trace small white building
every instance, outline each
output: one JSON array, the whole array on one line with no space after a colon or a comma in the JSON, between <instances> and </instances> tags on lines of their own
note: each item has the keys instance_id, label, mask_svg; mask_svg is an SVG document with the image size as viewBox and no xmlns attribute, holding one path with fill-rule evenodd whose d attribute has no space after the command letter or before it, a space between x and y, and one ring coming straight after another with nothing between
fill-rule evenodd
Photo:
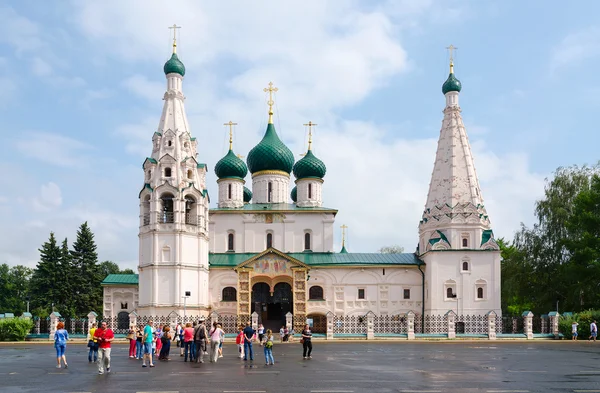
<instances>
[{"instance_id":1,"label":"small white building","mask_svg":"<svg viewBox=\"0 0 600 393\"><path fill-rule=\"evenodd\" d=\"M416 314L441 315L452 309L463 315L483 315L492 310L500 316L500 252L493 235L476 174L471 151L458 102L461 86L450 65L450 74L443 87L446 104L430 186L419 228L419 243L416 252L399 254L353 253L333 250L336 209L322 206L322 196L326 189L326 165L312 153L312 136L306 155L296 163L292 153L279 138L272 120L273 100L269 100L269 120L263 139L249 152L246 163L233 152L231 141L228 153L215 164L218 192L217 208L209 209L209 194L205 179L207 166L197 161L197 139L192 136L185 112L182 84L186 70L174 51L164 67L167 81L163 112L158 127L152 136L152 153L143 163L144 179L140 194L140 226L139 287L134 292L128 280L127 289L121 290L113 274L104 281L104 314L110 316L134 309L138 315L165 316L169 314L206 315L214 311L222 315L237 315L242 320L249 320L250 314L256 311L264 324L279 325L290 311L300 322L308 317L319 319L330 313L337 315L363 315L370 311L379 315L397 315L412 311ZM245 186L250 171L251 190ZM290 191L293 173L295 185Z\"/></svg>"}]
</instances>

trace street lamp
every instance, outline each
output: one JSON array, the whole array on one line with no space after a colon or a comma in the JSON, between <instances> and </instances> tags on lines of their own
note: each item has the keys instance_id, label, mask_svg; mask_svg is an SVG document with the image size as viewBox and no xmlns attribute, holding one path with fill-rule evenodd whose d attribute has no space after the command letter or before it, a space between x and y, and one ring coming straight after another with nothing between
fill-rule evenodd
<instances>
[{"instance_id":1,"label":"street lamp","mask_svg":"<svg viewBox=\"0 0 600 393\"><path fill-rule=\"evenodd\" d=\"M187 298L191 296L191 292L189 291L185 291L185 295L183 296L184 302L184 319L186 316L186 302Z\"/></svg>"}]
</instances>

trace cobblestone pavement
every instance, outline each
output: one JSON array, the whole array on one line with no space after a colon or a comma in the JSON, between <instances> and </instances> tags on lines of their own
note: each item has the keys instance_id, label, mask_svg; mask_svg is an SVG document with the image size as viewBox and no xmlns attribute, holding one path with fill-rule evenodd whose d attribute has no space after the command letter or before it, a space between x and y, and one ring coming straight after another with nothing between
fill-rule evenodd
<instances>
[{"instance_id":1,"label":"cobblestone pavement","mask_svg":"<svg viewBox=\"0 0 600 393\"><path fill-rule=\"evenodd\" d=\"M473 392L499 393L524 392L600 392L600 342L488 342L370 342L314 342L313 359L303 359L301 344L276 344L274 348L275 366L265 366L262 347L255 345L255 358L253 362L239 360L234 345L225 344L224 357L215 364L198 364L184 363L176 348L172 348L172 361L158 362L155 368L142 368L141 361L127 358L127 345L114 345L112 357L112 373L98 376L96 366L87 362L87 348L82 344L69 344L67 348L68 369L55 369L55 350L50 344L0 345L0 392L168 392L269 393L274 392L335 393L374 392L420 393Z\"/></svg>"}]
</instances>

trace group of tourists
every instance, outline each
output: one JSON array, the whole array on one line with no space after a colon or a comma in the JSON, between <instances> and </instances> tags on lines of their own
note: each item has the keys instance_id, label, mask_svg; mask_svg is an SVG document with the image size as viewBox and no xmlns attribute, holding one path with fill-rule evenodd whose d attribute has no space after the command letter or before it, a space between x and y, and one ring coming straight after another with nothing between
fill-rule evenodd
<instances>
[{"instance_id":1,"label":"group of tourists","mask_svg":"<svg viewBox=\"0 0 600 393\"><path fill-rule=\"evenodd\" d=\"M184 357L184 362L204 363L204 355L209 355L210 363L216 363L218 359L223 357L223 344L225 333L221 325L216 322L209 327L205 326L205 319L201 316L196 323L189 322L184 325L178 324L173 333L168 325L159 325L155 330L152 319L144 326L131 326L128 332L129 346L129 358L142 360L142 367L155 367L154 358L158 353L158 360L169 361L171 341L175 341L180 349L180 357ZM253 343L258 342L263 348L266 366L276 364L273 355L274 336L270 328L266 330L261 323L256 331L248 322L245 327L240 324L236 338L239 357L245 361L254 361ZM107 323L103 320L98 328L95 322L90 327L88 338L88 363L97 363L99 375L111 372L111 344L115 337L113 331L107 327ZM54 337L57 356L57 368L68 368L65 352L69 337L63 322L59 322ZM303 345L303 359L312 359L312 333L307 323L302 332L300 341ZM293 330L289 331L284 326L280 332L280 342L291 341L293 334Z\"/></svg>"},{"instance_id":2,"label":"group of tourists","mask_svg":"<svg viewBox=\"0 0 600 393\"><path fill-rule=\"evenodd\" d=\"M598 329L596 320L594 320L590 325L590 335L588 338L589 341L593 340L595 342L597 338L598 333ZM578 323L574 321L572 324L572 340L577 341L578 337Z\"/></svg>"}]
</instances>

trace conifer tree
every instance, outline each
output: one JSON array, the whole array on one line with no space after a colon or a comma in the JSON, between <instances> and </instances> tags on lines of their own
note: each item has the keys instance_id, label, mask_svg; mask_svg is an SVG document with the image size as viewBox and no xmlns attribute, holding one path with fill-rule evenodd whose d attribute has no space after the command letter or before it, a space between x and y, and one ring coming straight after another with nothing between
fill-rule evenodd
<instances>
[{"instance_id":1,"label":"conifer tree","mask_svg":"<svg viewBox=\"0 0 600 393\"><path fill-rule=\"evenodd\" d=\"M37 265L31 280L31 293L32 299L34 306L52 312L52 304L58 305L60 301L60 272L60 258L61 252L58 246L53 232L51 232L48 241L43 244L40 250L40 259Z\"/></svg>"},{"instance_id":2,"label":"conifer tree","mask_svg":"<svg viewBox=\"0 0 600 393\"><path fill-rule=\"evenodd\" d=\"M60 262L59 277L61 285L60 288L60 295L61 297L59 310L62 316L76 316L75 305L75 289L74 285L76 280L73 279L77 274L77 272L73 265L70 251L68 245L68 241L66 237L63 241L60 251Z\"/></svg>"},{"instance_id":3,"label":"conifer tree","mask_svg":"<svg viewBox=\"0 0 600 393\"><path fill-rule=\"evenodd\" d=\"M75 312L79 316L85 315L91 311L96 311L99 315L102 311L102 289L100 285L102 278L99 268L94 235L86 222L82 224L77 232L77 237L71 252L71 261L74 271L73 276L71 278Z\"/></svg>"}]
</instances>

